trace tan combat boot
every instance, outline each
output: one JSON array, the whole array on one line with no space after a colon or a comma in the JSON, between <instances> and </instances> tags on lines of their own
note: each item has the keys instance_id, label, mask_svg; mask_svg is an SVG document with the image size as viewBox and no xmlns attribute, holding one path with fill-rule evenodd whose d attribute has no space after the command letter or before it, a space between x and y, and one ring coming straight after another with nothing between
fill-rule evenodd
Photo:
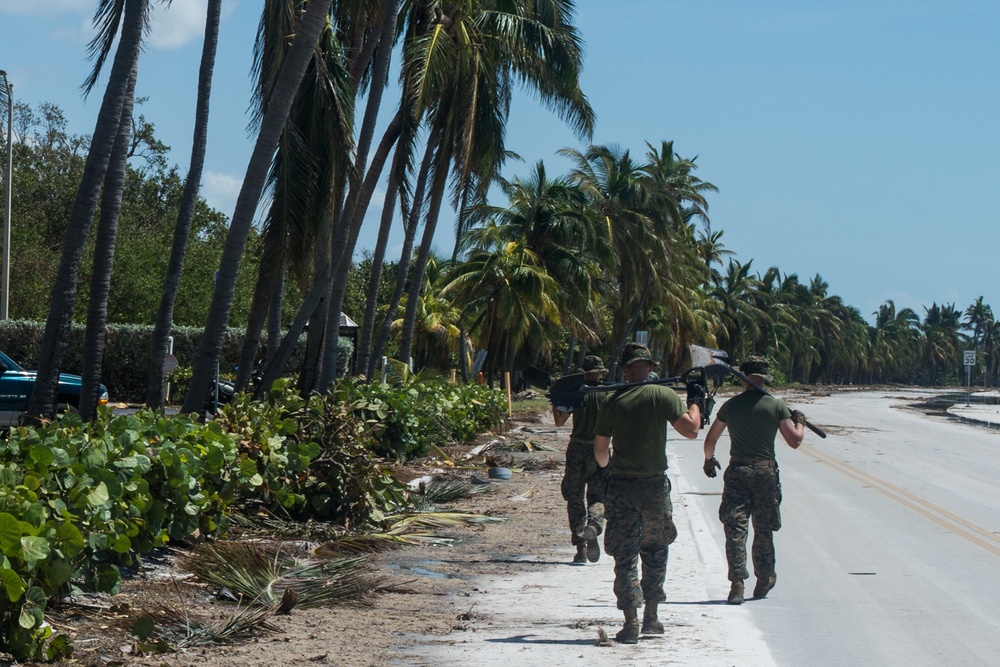
<instances>
[{"instance_id":1,"label":"tan combat boot","mask_svg":"<svg viewBox=\"0 0 1000 667\"><path fill-rule=\"evenodd\" d=\"M644 634L664 634L664 626L658 619L658 603L648 603L645 605L641 633Z\"/></svg>"},{"instance_id":2,"label":"tan combat boot","mask_svg":"<svg viewBox=\"0 0 1000 667\"><path fill-rule=\"evenodd\" d=\"M734 605L741 605L744 601L744 583L741 581L733 581L731 587L727 600L727 604Z\"/></svg>"},{"instance_id":3,"label":"tan combat boot","mask_svg":"<svg viewBox=\"0 0 1000 667\"><path fill-rule=\"evenodd\" d=\"M766 597L768 593L774 586L776 582L776 574L774 573L766 577L758 578L753 593L753 597L758 599Z\"/></svg>"},{"instance_id":4,"label":"tan combat boot","mask_svg":"<svg viewBox=\"0 0 1000 667\"><path fill-rule=\"evenodd\" d=\"M640 627L636 608L623 610L625 620L622 628L615 636L615 640L620 643L627 644L637 644L640 633Z\"/></svg>"},{"instance_id":5,"label":"tan combat boot","mask_svg":"<svg viewBox=\"0 0 1000 667\"><path fill-rule=\"evenodd\" d=\"M585 542L586 552L586 558L591 562L597 562L600 558L601 552L598 540L598 534L597 529L592 525L588 525L582 535Z\"/></svg>"}]
</instances>

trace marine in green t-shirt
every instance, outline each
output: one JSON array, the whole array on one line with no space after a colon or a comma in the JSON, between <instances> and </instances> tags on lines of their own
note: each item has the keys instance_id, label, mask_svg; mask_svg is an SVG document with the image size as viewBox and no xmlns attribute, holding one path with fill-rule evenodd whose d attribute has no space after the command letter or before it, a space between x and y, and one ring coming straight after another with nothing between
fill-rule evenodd
<instances>
[{"instance_id":1,"label":"marine in green t-shirt","mask_svg":"<svg viewBox=\"0 0 1000 667\"><path fill-rule=\"evenodd\" d=\"M773 533L782 527L779 508L782 498L774 441L779 431L789 447L797 448L803 440L805 417L800 411L790 411L783 402L758 390L770 379L768 361L762 357L750 356L741 363L740 370L745 376L742 393L730 399L719 409L716 420L710 428L704 443L705 463L703 469L708 478L715 477L720 464L715 458L716 443L728 428L731 443L729 464L723 475L724 487L719 512L726 538L726 551L731 587L727 600L728 604L742 604L744 600L744 581L749 575L746 565L746 544L749 524L754 526L754 537L751 550L756 583L753 594L755 598L764 598L776 583Z\"/></svg>"},{"instance_id":2,"label":"marine in green t-shirt","mask_svg":"<svg viewBox=\"0 0 1000 667\"><path fill-rule=\"evenodd\" d=\"M577 547L573 561L574 565L598 561L600 557L600 547L597 538L603 531L605 510L604 505L604 488L606 481L603 475L599 474L594 452L594 429L601 406L608 396L602 392L585 394L583 407L570 411L553 405L553 417L557 426L562 426L572 415L573 427L569 443L567 447L564 474L561 485L561 493L567 504L567 511L571 533L571 543ZM607 372L601 358L595 355L587 355L579 371L587 384L598 384Z\"/></svg>"},{"instance_id":3,"label":"marine in green t-shirt","mask_svg":"<svg viewBox=\"0 0 1000 667\"><path fill-rule=\"evenodd\" d=\"M640 634L664 634L664 627L657 617L658 605L665 600L664 584L669 546L678 534L673 521L669 479L664 474L667 468L666 451L667 425L672 424L677 432L685 438L695 439L701 427L701 409L697 401L687 407L673 390L662 385L642 385L616 390L610 395L601 410L595 430L595 454L598 464L610 468L605 498L606 516L605 551L615 559L615 577L614 588L618 608L623 611L625 623L615 637L617 642L636 644ZM645 345L629 344L624 351L621 364L626 383L647 382L653 367L652 356ZM641 627L637 611L639 606L645 606ZM640 581L638 570L640 559L642 564L642 576Z\"/></svg>"},{"instance_id":4,"label":"marine in green t-shirt","mask_svg":"<svg viewBox=\"0 0 1000 667\"><path fill-rule=\"evenodd\" d=\"M596 423L595 434L613 438L614 449L610 464L610 473L624 475L650 475L664 472L667 468L666 446L668 426L687 412L686 406L674 390L665 386L651 384L612 393L605 404Z\"/></svg>"}]
</instances>

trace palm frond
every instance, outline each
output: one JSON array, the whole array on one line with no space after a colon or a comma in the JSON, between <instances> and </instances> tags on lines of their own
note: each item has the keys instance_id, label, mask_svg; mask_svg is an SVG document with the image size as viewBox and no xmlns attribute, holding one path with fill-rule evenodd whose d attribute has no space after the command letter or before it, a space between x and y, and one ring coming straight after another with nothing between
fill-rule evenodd
<instances>
[{"instance_id":1,"label":"palm frond","mask_svg":"<svg viewBox=\"0 0 1000 667\"><path fill-rule=\"evenodd\" d=\"M274 608L279 604L288 588L294 589L298 606L309 608L337 602L360 600L374 589L372 578L366 571L368 562L366 557L343 558L325 561L301 561L283 553L281 547L242 542L218 542L200 546L184 561L184 566L202 580L224 587L254 604Z\"/></svg>"},{"instance_id":2,"label":"palm frond","mask_svg":"<svg viewBox=\"0 0 1000 667\"><path fill-rule=\"evenodd\" d=\"M231 643L255 637L264 632L275 632L279 629L268 622L274 611L273 607L249 606L238 608L231 617L219 622L205 622L192 618L186 610L181 610L168 606L163 606L158 609L149 612L137 619L136 626L145 625L140 641L146 644L153 642L158 644L165 642L173 650L214 644Z\"/></svg>"}]
</instances>

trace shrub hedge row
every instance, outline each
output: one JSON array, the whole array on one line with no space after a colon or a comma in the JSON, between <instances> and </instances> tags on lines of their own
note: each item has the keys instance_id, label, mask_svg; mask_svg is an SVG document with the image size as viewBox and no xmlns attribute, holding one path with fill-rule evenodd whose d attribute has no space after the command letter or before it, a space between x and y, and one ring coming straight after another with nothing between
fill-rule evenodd
<instances>
[{"instance_id":1,"label":"shrub hedge row","mask_svg":"<svg viewBox=\"0 0 1000 667\"><path fill-rule=\"evenodd\" d=\"M142 403L145 399L150 355L150 341L153 330L152 325L107 325L104 357L102 367L102 383L107 387L112 402ZM44 323L27 320L0 320L0 350L27 369L37 368ZM173 354L179 362L177 373L178 379L182 380L188 376L197 354L203 329L196 327L178 327L173 328ZM239 362L245 335L244 329L230 328L225 334L220 360L220 374L224 377L232 377ZM83 364L84 325L73 323L61 369L65 373L80 374ZM339 340L340 368L345 369L353 351L352 340L342 336ZM187 386L173 381L172 397L180 401ZM289 368L297 368L304 345L300 344Z\"/></svg>"}]
</instances>

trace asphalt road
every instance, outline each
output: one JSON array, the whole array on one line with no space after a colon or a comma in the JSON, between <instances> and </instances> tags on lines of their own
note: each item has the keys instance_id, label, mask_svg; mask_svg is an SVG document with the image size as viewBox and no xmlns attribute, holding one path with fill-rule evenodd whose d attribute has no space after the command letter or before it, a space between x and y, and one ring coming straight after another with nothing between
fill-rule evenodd
<instances>
[{"instance_id":1,"label":"asphalt road","mask_svg":"<svg viewBox=\"0 0 1000 667\"><path fill-rule=\"evenodd\" d=\"M780 444L778 458L783 489L782 528L776 535L778 583L768 599L743 605L777 665L997 665L1000 627L1000 432L900 408L928 393L911 390L889 390L817 396L788 396L788 402L830 433L825 441L807 432L806 442L797 451ZM722 479L708 480L701 472L701 447L685 443L671 447L675 492L683 495L691 513L706 516L705 528L720 546L724 538L716 516ZM717 577L706 585L713 596L726 596L725 563L719 563ZM720 453L728 454L728 439L719 445ZM748 664L732 658L726 664Z\"/></svg>"}]
</instances>

